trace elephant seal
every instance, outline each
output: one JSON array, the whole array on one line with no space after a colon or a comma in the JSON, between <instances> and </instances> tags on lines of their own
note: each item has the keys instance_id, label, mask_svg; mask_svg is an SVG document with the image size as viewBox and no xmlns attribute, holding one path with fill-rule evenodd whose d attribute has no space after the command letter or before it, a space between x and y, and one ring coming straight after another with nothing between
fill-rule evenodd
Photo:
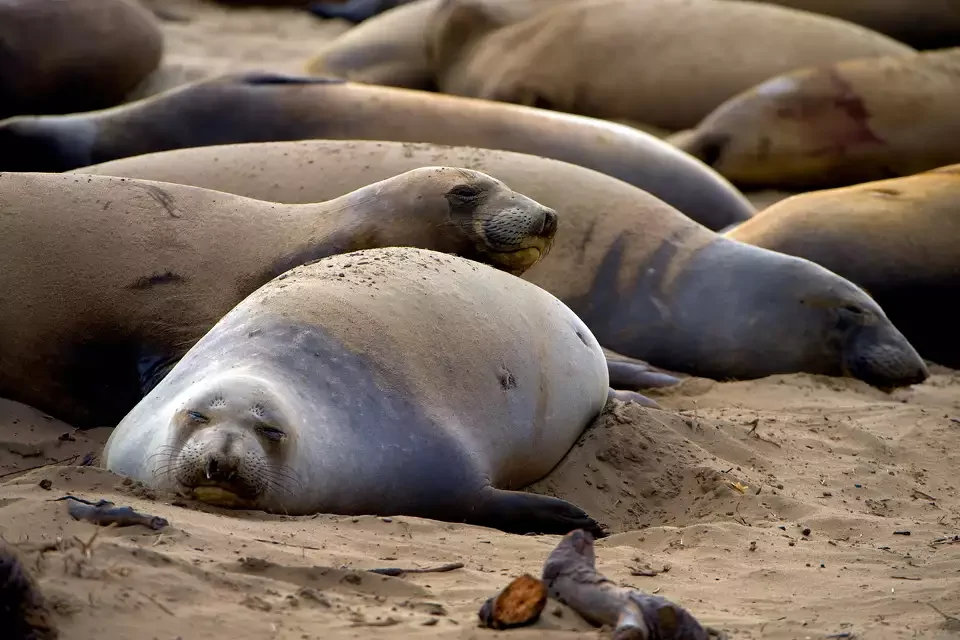
<instances>
[{"instance_id":1,"label":"elephant seal","mask_svg":"<svg viewBox=\"0 0 960 640\"><path fill-rule=\"evenodd\" d=\"M726 100L772 76L805 66L822 66L851 58L916 53L911 47L871 30L834 18L775 6L735 0L600 0L567 3L523 21L500 28L485 17L489 10L485 0L444 0L433 16L427 33L428 55L435 72L438 89L445 93L527 105L607 119L626 119L672 130L692 127Z\"/></svg>"},{"instance_id":2,"label":"elephant seal","mask_svg":"<svg viewBox=\"0 0 960 640\"><path fill-rule=\"evenodd\" d=\"M383 86L392 86L424 90L435 90L435 85L432 70L427 59L424 38L428 19L440 0L417 0L389 10L338 36L324 46L321 51L307 62L305 69L310 74L318 76L332 76L351 81Z\"/></svg>"},{"instance_id":3,"label":"elephant seal","mask_svg":"<svg viewBox=\"0 0 960 640\"><path fill-rule=\"evenodd\" d=\"M325 19L343 19L355 24L362 22L391 9L408 4L414 0L348 0L337 2L324 1L311 3L308 7L309 12Z\"/></svg>"},{"instance_id":4,"label":"elephant seal","mask_svg":"<svg viewBox=\"0 0 960 640\"><path fill-rule=\"evenodd\" d=\"M406 245L453 253L520 273L549 251L557 226L557 213L479 172L449 167L423 167L368 185L326 202L285 206L182 185L89 175L17 173L0 174L0 211L13 212L0 218L0 288L10 303L0 306L0 395L35 407L79 428L114 425L197 339L238 302L262 284L294 266L326 256L372 247Z\"/></svg>"},{"instance_id":5,"label":"elephant seal","mask_svg":"<svg viewBox=\"0 0 960 640\"><path fill-rule=\"evenodd\" d=\"M960 45L960 10L954 0L844 0L840 2L833 0L755 0L759 1L832 16L873 29L919 49L936 49Z\"/></svg>"},{"instance_id":6,"label":"elephant seal","mask_svg":"<svg viewBox=\"0 0 960 640\"><path fill-rule=\"evenodd\" d=\"M608 176L574 165L518 153L436 145L359 141L302 141L186 149L130 158L78 171L183 182L283 202L299 202L334 197L377 178L438 161L474 168L504 181L545 205L556 208L562 217L551 254L521 276L555 295L580 316L605 348L667 370L719 379L749 379L780 373L802 372L854 376L884 389L923 381L929 375L921 358L867 294L845 279L812 262L720 237L647 193Z\"/></svg>"},{"instance_id":7,"label":"elephant seal","mask_svg":"<svg viewBox=\"0 0 960 640\"><path fill-rule=\"evenodd\" d=\"M541 288L485 265L433 251L396 247L347 253L293 269L255 291L222 318L114 429L101 456L107 469L157 488L191 490L197 498L214 504L298 515L315 513L405 515L472 523L515 533L564 534L581 526L600 532L598 524L573 504L551 497L515 491L545 476L564 456L605 405L609 389L605 359L597 340L571 310Z\"/></svg>"},{"instance_id":8,"label":"elephant seal","mask_svg":"<svg viewBox=\"0 0 960 640\"><path fill-rule=\"evenodd\" d=\"M512 150L561 159L602 171L639 187L664 200L706 226L718 229L750 217L754 211L746 197L700 162L663 141L629 127L588 118L513 105L405 89L276 74L231 74L166 92L143 101L98 112L58 117L8 119L0 124L0 168L9 170L60 171L155 151L241 142L262 142L319 138L386 140L456 144Z\"/></svg>"},{"instance_id":9,"label":"elephant seal","mask_svg":"<svg viewBox=\"0 0 960 640\"><path fill-rule=\"evenodd\" d=\"M709 164L732 181L745 187L805 190L837 187L908 175L960 162L960 125L956 124L955 107L960 100L960 47L911 55L852 60L821 68L801 70L771 79L721 105L693 130L667 138L670 143Z\"/></svg>"},{"instance_id":10,"label":"elephant seal","mask_svg":"<svg viewBox=\"0 0 960 640\"><path fill-rule=\"evenodd\" d=\"M97 109L119 104L126 94L158 67L164 50L162 34L152 14L134 1L120 0L14 0L0 3L0 118L20 114L58 114Z\"/></svg>"},{"instance_id":11,"label":"elephant seal","mask_svg":"<svg viewBox=\"0 0 960 640\"><path fill-rule=\"evenodd\" d=\"M955 319L949 307L950 302L960 289L960 218L957 214L957 203L960 198L960 168L959 164L912 176L796 195L779 202L725 235L730 238L816 262L860 285L875 299L923 357L946 367L960 368L960 350Z\"/></svg>"}]
</instances>

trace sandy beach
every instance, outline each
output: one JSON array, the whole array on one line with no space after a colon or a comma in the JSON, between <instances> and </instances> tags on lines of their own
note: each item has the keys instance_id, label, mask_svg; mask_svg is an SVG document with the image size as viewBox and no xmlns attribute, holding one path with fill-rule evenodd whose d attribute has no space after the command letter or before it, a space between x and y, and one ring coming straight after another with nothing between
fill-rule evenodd
<instances>
[{"instance_id":1,"label":"sandy beach","mask_svg":"<svg viewBox=\"0 0 960 640\"><path fill-rule=\"evenodd\" d=\"M936 367L926 383L887 394L854 380L805 375L776 376L756 381L723 383L691 377L675 388L651 392L663 409L612 403L552 474L528 490L571 500L609 528L611 535L597 542L598 569L614 581L669 598L735 638L953 638L960 632L960 531L960 373ZM499 632L478 628L477 612L483 602L525 571L537 577L558 536L515 536L484 528L405 517L288 516L219 510L175 495L159 494L95 467L109 429L80 431L20 404L2 403L3 436L0 446L0 535L18 548L53 605L63 639L144 640L391 638L608 638L567 608L551 600L536 626ZM327 22L293 9L227 9L195 0L154 1L165 15L166 66L155 83L243 68L297 72L325 41L349 28L346 22ZM109 500L170 521L160 532L140 526L104 529L69 517L63 495ZM465 566L451 571L390 577L365 571L376 567L425 568L458 562Z\"/></svg>"}]
</instances>

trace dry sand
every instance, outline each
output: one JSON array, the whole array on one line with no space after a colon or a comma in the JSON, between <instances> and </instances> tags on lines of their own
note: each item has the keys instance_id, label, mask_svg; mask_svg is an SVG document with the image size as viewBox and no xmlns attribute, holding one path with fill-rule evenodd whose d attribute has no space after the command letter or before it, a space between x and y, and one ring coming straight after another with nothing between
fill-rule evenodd
<instances>
[{"instance_id":1,"label":"dry sand","mask_svg":"<svg viewBox=\"0 0 960 640\"><path fill-rule=\"evenodd\" d=\"M960 374L939 368L927 383L887 395L856 381L798 375L722 384L695 378L658 395L664 411L615 403L588 431L555 472L530 489L575 501L615 533L597 544L598 568L613 580L668 597L737 638L953 638L960 632L960 623L933 610L960 616L960 544L949 541L959 530ZM0 535L18 546L54 605L64 640L152 640L359 638L591 638L600 633L553 601L536 627L497 633L476 628L479 605L522 572L537 574L558 536L511 536L482 528L403 517L283 517L251 512L227 512L152 493L93 467L62 466L94 460L109 432L105 429L80 432L25 407L8 403L0 407ZM191 20L165 23L169 62L201 69L264 68L295 72L326 38L346 28L289 10L226 10L183 0L163 3L164 10ZM102 530L69 517L64 503L50 500L66 494L112 501L169 519L171 526L159 533L140 527ZM446 573L388 577L362 572L375 567L427 567L461 561L466 567ZM631 575L635 568L659 570L652 578Z\"/></svg>"}]
</instances>

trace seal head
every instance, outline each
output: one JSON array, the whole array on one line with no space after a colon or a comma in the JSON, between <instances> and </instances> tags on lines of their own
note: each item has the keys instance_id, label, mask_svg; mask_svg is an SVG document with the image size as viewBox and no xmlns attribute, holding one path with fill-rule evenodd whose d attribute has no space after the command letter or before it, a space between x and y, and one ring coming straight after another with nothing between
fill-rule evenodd
<instances>
[{"instance_id":1,"label":"seal head","mask_svg":"<svg viewBox=\"0 0 960 640\"><path fill-rule=\"evenodd\" d=\"M192 492L195 498L204 502L230 508L256 508L268 494L290 492L296 483L295 472L283 463L296 443L295 423L291 422L289 409L282 406L283 394L271 393L270 381L251 372L238 373L232 372L226 381L218 378L191 387L170 420L174 435L174 444L166 449L167 457L161 455L155 473L167 476L170 485Z\"/></svg>"}]
</instances>

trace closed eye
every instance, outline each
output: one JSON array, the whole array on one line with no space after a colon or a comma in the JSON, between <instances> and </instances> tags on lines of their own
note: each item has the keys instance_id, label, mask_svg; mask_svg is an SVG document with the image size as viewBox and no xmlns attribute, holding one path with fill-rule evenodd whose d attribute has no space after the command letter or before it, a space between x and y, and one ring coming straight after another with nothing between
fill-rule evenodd
<instances>
[{"instance_id":1,"label":"closed eye","mask_svg":"<svg viewBox=\"0 0 960 640\"><path fill-rule=\"evenodd\" d=\"M262 424L257 427L257 430L265 437L269 440L276 442L282 441L285 437L285 433L281 430L271 426Z\"/></svg>"},{"instance_id":2,"label":"closed eye","mask_svg":"<svg viewBox=\"0 0 960 640\"><path fill-rule=\"evenodd\" d=\"M209 418L206 416L196 411L187 411L187 415L189 419L195 422L201 423L205 423L209 422Z\"/></svg>"},{"instance_id":3,"label":"closed eye","mask_svg":"<svg viewBox=\"0 0 960 640\"><path fill-rule=\"evenodd\" d=\"M450 194L459 198L469 199L478 196L482 191L481 187L474 185L458 185L449 191Z\"/></svg>"}]
</instances>

